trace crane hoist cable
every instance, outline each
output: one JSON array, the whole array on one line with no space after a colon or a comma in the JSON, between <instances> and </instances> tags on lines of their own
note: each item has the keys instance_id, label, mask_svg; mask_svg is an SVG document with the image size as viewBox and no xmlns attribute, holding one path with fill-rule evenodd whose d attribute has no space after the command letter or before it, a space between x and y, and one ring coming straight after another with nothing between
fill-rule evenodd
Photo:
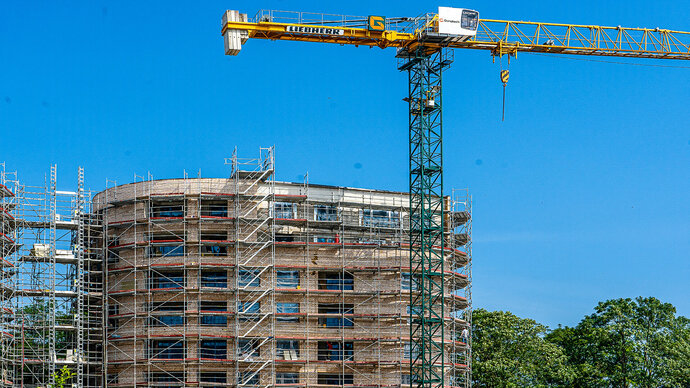
<instances>
[{"instance_id":1,"label":"crane hoist cable","mask_svg":"<svg viewBox=\"0 0 690 388\"><path fill-rule=\"evenodd\" d=\"M508 64L506 69L504 69L502 63L502 59L503 53L499 51L498 55L499 57L499 65L500 69L499 76L502 83L503 88L502 107L502 121L505 121L505 106L506 92L506 88L509 78L510 54L507 54L507 60Z\"/></svg>"},{"instance_id":2,"label":"crane hoist cable","mask_svg":"<svg viewBox=\"0 0 690 388\"><path fill-rule=\"evenodd\" d=\"M506 89L507 83L509 79L509 69L505 69L500 71L500 79L503 85L503 89L502 110L502 121L506 120L505 119L505 107Z\"/></svg>"}]
</instances>

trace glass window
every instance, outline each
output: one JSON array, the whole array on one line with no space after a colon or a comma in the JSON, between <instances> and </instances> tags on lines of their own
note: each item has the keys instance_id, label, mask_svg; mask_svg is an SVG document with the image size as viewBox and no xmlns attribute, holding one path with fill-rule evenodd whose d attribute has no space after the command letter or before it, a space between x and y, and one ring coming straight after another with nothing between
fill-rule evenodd
<instances>
[{"instance_id":1,"label":"glass window","mask_svg":"<svg viewBox=\"0 0 690 388\"><path fill-rule=\"evenodd\" d=\"M260 372L250 371L246 371L242 373L240 380L241 380L240 384L247 388L254 388L259 386L260 382Z\"/></svg>"},{"instance_id":2,"label":"glass window","mask_svg":"<svg viewBox=\"0 0 690 388\"><path fill-rule=\"evenodd\" d=\"M387 240L383 239L365 238L358 238L358 243L362 244L379 245L383 245L387 244Z\"/></svg>"},{"instance_id":3,"label":"glass window","mask_svg":"<svg viewBox=\"0 0 690 388\"><path fill-rule=\"evenodd\" d=\"M200 346L200 358L221 359L227 359L227 340L202 340Z\"/></svg>"},{"instance_id":4,"label":"glass window","mask_svg":"<svg viewBox=\"0 0 690 388\"><path fill-rule=\"evenodd\" d=\"M185 381L184 376L184 372L151 372L149 382L166 382L177 383L181 385L172 385L175 387L182 387ZM161 387L160 385L156 385L156 387Z\"/></svg>"},{"instance_id":5,"label":"glass window","mask_svg":"<svg viewBox=\"0 0 690 388\"><path fill-rule=\"evenodd\" d=\"M164 301L166 302L152 302L149 307L151 312L170 311L179 312L183 312L185 309L185 302Z\"/></svg>"},{"instance_id":6,"label":"glass window","mask_svg":"<svg viewBox=\"0 0 690 388\"><path fill-rule=\"evenodd\" d=\"M149 234L148 240L152 242L164 242L177 241L181 241L184 239L181 235L170 232L166 232L168 233L153 233Z\"/></svg>"},{"instance_id":7,"label":"glass window","mask_svg":"<svg viewBox=\"0 0 690 388\"><path fill-rule=\"evenodd\" d=\"M200 382L205 383L216 383L227 384L227 377L226 372L200 372Z\"/></svg>"},{"instance_id":8,"label":"glass window","mask_svg":"<svg viewBox=\"0 0 690 388\"><path fill-rule=\"evenodd\" d=\"M411 279L411 274L408 272L403 272L401 278L401 290L412 290L414 291L418 289L418 287L417 282L413 282ZM419 277L415 277L416 280Z\"/></svg>"},{"instance_id":9,"label":"glass window","mask_svg":"<svg viewBox=\"0 0 690 388\"><path fill-rule=\"evenodd\" d=\"M119 319L117 318L109 318L107 322L108 322L108 328L112 330L118 329L119 327Z\"/></svg>"},{"instance_id":10,"label":"glass window","mask_svg":"<svg viewBox=\"0 0 690 388\"><path fill-rule=\"evenodd\" d=\"M402 374L401 377L401 384L406 385L410 385L412 381L416 381L416 378L411 378L411 375L409 374Z\"/></svg>"},{"instance_id":11,"label":"glass window","mask_svg":"<svg viewBox=\"0 0 690 388\"><path fill-rule=\"evenodd\" d=\"M227 232L210 232L206 233L201 233L201 238L202 244L200 247L200 252L202 256L226 256L228 252L227 246L221 245L217 243L215 244L212 242L228 241Z\"/></svg>"},{"instance_id":12,"label":"glass window","mask_svg":"<svg viewBox=\"0 0 690 388\"><path fill-rule=\"evenodd\" d=\"M238 309L237 309L240 321L253 320L259 320L260 318L259 313L260 315L260 302L239 302Z\"/></svg>"},{"instance_id":13,"label":"glass window","mask_svg":"<svg viewBox=\"0 0 690 388\"><path fill-rule=\"evenodd\" d=\"M214 245L208 245L204 244L206 245L201 245L201 249L200 252L202 256L227 256L227 248L226 246Z\"/></svg>"},{"instance_id":14,"label":"glass window","mask_svg":"<svg viewBox=\"0 0 690 388\"><path fill-rule=\"evenodd\" d=\"M313 241L319 243L336 243L337 241L336 237L330 236L314 236Z\"/></svg>"},{"instance_id":15,"label":"glass window","mask_svg":"<svg viewBox=\"0 0 690 388\"><path fill-rule=\"evenodd\" d=\"M468 10L463 10L461 16L461 27L468 30L475 31L477 30L478 22L478 14L476 11Z\"/></svg>"},{"instance_id":16,"label":"glass window","mask_svg":"<svg viewBox=\"0 0 690 388\"><path fill-rule=\"evenodd\" d=\"M155 289L176 289L183 288L185 285L184 271L171 271L169 272L152 272L149 284L150 288Z\"/></svg>"},{"instance_id":17,"label":"glass window","mask_svg":"<svg viewBox=\"0 0 690 388\"><path fill-rule=\"evenodd\" d=\"M314 221L337 221L338 217L337 208L332 206L322 205L314 205Z\"/></svg>"},{"instance_id":18,"label":"glass window","mask_svg":"<svg viewBox=\"0 0 690 388\"><path fill-rule=\"evenodd\" d=\"M152 302L149 306L149 311L152 315L149 320L149 324L152 326L179 326L185 324L184 312L185 308L184 302L175 302L170 301L166 302ZM177 314L167 314L163 315L164 312L173 312Z\"/></svg>"},{"instance_id":19,"label":"glass window","mask_svg":"<svg viewBox=\"0 0 690 388\"><path fill-rule=\"evenodd\" d=\"M201 235L201 241L226 241L228 240L227 233L228 232L202 232Z\"/></svg>"},{"instance_id":20,"label":"glass window","mask_svg":"<svg viewBox=\"0 0 690 388\"><path fill-rule=\"evenodd\" d=\"M296 340L277 340L276 343L277 356L282 358L286 360L294 360L298 359L299 355L299 342Z\"/></svg>"},{"instance_id":21,"label":"glass window","mask_svg":"<svg viewBox=\"0 0 690 388\"><path fill-rule=\"evenodd\" d=\"M184 256L185 252L184 245L164 245L160 246L151 246L147 248L148 257L175 257Z\"/></svg>"},{"instance_id":22,"label":"glass window","mask_svg":"<svg viewBox=\"0 0 690 388\"><path fill-rule=\"evenodd\" d=\"M352 273L339 271L341 272L319 272L318 287L319 289L332 290L354 290L354 279Z\"/></svg>"},{"instance_id":23,"label":"glass window","mask_svg":"<svg viewBox=\"0 0 690 388\"><path fill-rule=\"evenodd\" d=\"M318 373L317 383L320 385L353 385L353 374L330 374Z\"/></svg>"},{"instance_id":24,"label":"glass window","mask_svg":"<svg viewBox=\"0 0 690 388\"><path fill-rule=\"evenodd\" d=\"M119 375L116 373L112 374L108 374L106 375L106 379L108 384L118 384L119 380Z\"/></svg>"},{"instance_id":25,"label":"glass window","mask_svg":"<svg viewBox=\"0 0 690 388\"><path fill-rule=\"evenodd\" d=\"M107 253L107 259L108 263L116 263L120 261L120 257L116 250L117 246L120 245L119 240L119 238L113 238L108 242Z\"/></svg>"},{"instance_id":26,"label":"glass window","mask_svg":"<svg viewBox=\"0 0 690 388\"><path fill-rule=\"evenodd\" d=\"M119 315L119 304L109 304L108 307L108 327L111 329L115 329L119 328L119 319L117 318L110 318L111 316L115 316Z\"/></svg>"},{"instance_id":27,"label":"glass window","mask_svg":"<svg viewBox=\"0 0 690 388\"><path fill-rule=\"evenodd\" d=\"M396 228L400 226L400 216L399 212L395 211L381 210L363 209L360 214L361 216L361 225L366 226L388 228Z\"/></svg>"},{"instance_id":28,"label":"glass window","mask_svg":"<svg viewBox=\"0 0 690 388\"><path fill-rule=\"evenodd\" d=\"M276 373L276 384L283 384L281 385L290 384L299 384L299 375L298 373L290 372L278 372L280 373Z\"/></svg>"},{"instance_id":29,"label":"glass window","mask_svg":"<svg viewBox=\"0 0 690 388\"><path fill-rule=\"evenodd\" d=\"M149 358L156 359L181 359L185 358L185 349L186 349L184 341L176 340L151 340L149 347Z\"/></svg>"},{"instance_id":30,"label":"glass window","mask_svg":"<svg viewBox=\"0 0 690 388\"><path fill-rule=\"evenodd\" d=\"M296 218L296 204L291 203L279 202L274 203L274 217L278 219L292 219Z\"/></svg>"},{"instance_id":31,"label":"glass window","mask_svg":"<svg viewBox=\"0 0 690 388\"><path fill-rule=\"evenodd\" d=\"M202 271L201 276L201 287L223 288L227 288L228 284L226 271Z\"/></svg>"},{"instance_id":32,"label":"glass window","mask_svg":"<svg viewBox=\"0 0 690 388\"><path fill-rule=\"evenodd\" d=\"M108 314L111 315L119 315L119 309L120 305L115 303L111 304L108 304Z\"/></svg>"},{"instance_id":33,"label":"glass window","mask_svg":"<svg viewBox=\"0 0 690 388\"><path fill-rule=\"evenodd\" d=\"M276 271L277 279L277 288L297 289L299 287L299 283L300 271L285 271L279 270Z\"/></svg>"},{"instance_id":34,"label":"glass window","mask_svg":"<svg viewBox=\"0 0 690 388\"><path fill-rule=\"evenodd\" d=\"M218 326L223 327L227 326L227 315L223 314L207 314L211 312L227 313L227 302L216 302L202 301L200 306L201 314L201 325L210 326Z\"/></svg>"},{"instance_id":35,"label":"glass window","mask_svg":"<svg viewBox=\"0 0 690 388\"><path fill-rule=\"evenodd\" d=\"M260 287L260 270L239 270L239 287Z\"/></svg>"},{"instance_id":36,"label":"glass window","mask_svg":"<svg viewBox=\"0 0 690 388\"><path fill-rule=\"evenodd\" d=\"M170 201L168 202L151 202L151 217L156 218L179 218L184 217L184 201Z\"/></svg>"},{"instance_id":37,"label":"glass window","mask_svg":"<svg viewBox=\"0 0 690 388\"><path fill-rule=\"evenodd\" d=\"M259 343L260 339L239 339L238 344L238 349L240 353L240 360L251 360L252 357L259 357L260 355Z\"/></svg>"},{"instance_id":38,"label":"glass window","mask_svg":"<svg viewBox=\"0 0 690 388\"><path fill-rule=\"evenodd\" d=\"M318 351L317 356L318 360L337 361L345 360L348 361L353 361L353 342L325 341L318 341Z\"/></svg>"},{"instance_id":39,"label":"glass window","mask_svg":"<svg viewBox=\"0 0 690 388\"><path fill-rule=\"evenodd\" d=\"M344 315L349 315L354 314L354 304L346 304L342 305L338 304L319 304L318 309L318 314L326 314L329 316L319 317L319 325L326 327L331 327L335 328L344 327L354 327L354 322L352 318L343 316ZM330 316L332 315L341 315L339 316Z\"/></svg>"},{"instance_id":40,"label":"glass window","mask_svg":"<svg viewBox=\"0 0 690 388\"><path fill-rule=\"evenodd\" d=\"M295 236L288 234L276 234L275 237L275 241L278 242L292 242L296 241Z\"/></svg>"},{"instance_id":41,"label":"glass window","mask_svg":"<svg viewBox=\"0 0 690 388\"><path fill-rule=\"evenodd\" d=\"M299 303L276 303L277 312L278 316L276 317L276 321L287 322L299 322L299 316L291 316L287 314L299 314ZM284 313L286 315L280 315Z\"/></svg>"},{"instance_id":42,"label":"glass window","mask_svg":"<svg viewBox=\"0 0 690 388\"><path fill-rule=\"evenodd\" d=\"M152 326L181 326L185 324L184 316L172 315L165 315L161 316L151 316L148 323Z\"/></svg>"},{"instance_id":43,"label":"glass window","mask_svg":"<svg viewBox=\"0 0 690 388\"><path fill-rule=\"evenodd\" d=\"M416 306L413 308L409 305L407 305L407 307L406 311L408 316L409 316L408 320L408 324L412 322L413 319L415 319L415 316L418 315L418 312L421 311L421 306Z\"/></svg>"},{"instance_id":44,"label":"glass window","mask_svg":"<svg viewBox=\"0 0 690 388\"><path fill-rule=\"evenodd\" d=\"M415 359L418 355L418 348L416 343L411 344L410 342L406 342L404 346L404 359Z\"/></svg>"},{"instance_id":45,"label":"glass window","mask_svg":"<svg viewBox=\"0 0 690 388\"><path fill-rule=\"evenodd\" d=\"M228 217L228 201L205 201L201 200L201 217Z\"/></svg>"}]
</instances>

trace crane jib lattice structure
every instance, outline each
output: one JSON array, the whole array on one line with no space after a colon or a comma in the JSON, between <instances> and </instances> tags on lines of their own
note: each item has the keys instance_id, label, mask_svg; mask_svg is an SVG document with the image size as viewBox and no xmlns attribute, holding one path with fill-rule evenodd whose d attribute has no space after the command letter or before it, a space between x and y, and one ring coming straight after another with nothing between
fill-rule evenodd
<instances>
[{"instance_id":1,"label":"crane jib lattice structure","mask_svg":"<svg viewBox=\"0 0 690 388\"><path fill-rule=\"evenodd\" d=\"M405 99L409 105L410 260L411 278L419 291L411 295L411 371L410 384L422 387L441 387L445 385L462 385L457 382L446 382L445 370L456 361L444 353L444 297L443 273L444 269L446 213L443 194L442 89L442 73L453 61L453 48L489 50L492 56L516 56L518 52L690 60L690 33L656 28L652 29L493 20L480 20L477 11L439 7L439 12L423 14L417 17L387 18L379 16L364 17L313 13L261 10L252 19L236 11L226 11L221 22L226 54L237 55L248 38L372 46L397 49L398 69L408 73L409 93ZM471 378L470 356L464 385L469 386ZM508 78L508 71L503 70L500 75L505 87Z\"/></svg>"}]
</instances>

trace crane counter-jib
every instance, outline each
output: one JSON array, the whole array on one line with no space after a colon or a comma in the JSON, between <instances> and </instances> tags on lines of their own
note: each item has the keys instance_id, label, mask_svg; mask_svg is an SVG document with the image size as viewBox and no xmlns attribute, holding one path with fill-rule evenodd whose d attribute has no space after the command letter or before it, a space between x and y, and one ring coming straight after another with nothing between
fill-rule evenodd
<instances>
[{"instance_id":1,"label":"crane counter-jib","mask_svg":"<svg viewBox=\"0 0 690 388\"><path fill-rule=\"evenodd\" d=\"M413 34L401 33L393 31L370 32L365 29L351 28L341 28L329 26L320 26L276 23L253 23L229 22L226 26L225 35L232 31L244 31L247 38L253 38L275 40L284 40L329 43L389 47L402 47L416 40Z\"/></svg>"}]
</instances>

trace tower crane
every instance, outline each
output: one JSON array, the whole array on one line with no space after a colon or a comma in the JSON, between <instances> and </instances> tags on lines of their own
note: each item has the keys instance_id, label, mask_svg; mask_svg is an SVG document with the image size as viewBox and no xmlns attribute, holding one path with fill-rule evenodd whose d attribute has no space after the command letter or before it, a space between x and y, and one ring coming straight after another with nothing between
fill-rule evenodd
<instances>
[{"instance_id":1,"label":"tower crane","mask_svg":"<svg viewBox=\"0 0 690 388\"><path fill-rule=\"evenodd\" d=\"M398 70L408 73L409 93L405 100L409 106L409 170L410 224L409 229L411 281L415 283L417 292L411 293L410 312L412 316L410 334L411 348L415 350L410 362L410 384L422 388L441 388L445 385L470 385L471 366L458 364L447 353L444 331L445 324L443 275L446 242L444 237L446 222L443 194L442 125L442 74L454 60L453 49L488 50L493 57L516 57L518 53L533 53L685 60L690 60L690 33L658 28L651 29L480 19L477 11L459 8L439 7L438 11L414 17L352 16L314 13L261 10L252 19L237 11L226 11L221 19L226 55L238 55L248 39L280 40L389 48L396 48ZM464 368L464 381L460 383L448 381L448 371L454 368ZM501 77L504 87L508 80L508 70L501 70Z\"/></svg>"}]
</instances>

